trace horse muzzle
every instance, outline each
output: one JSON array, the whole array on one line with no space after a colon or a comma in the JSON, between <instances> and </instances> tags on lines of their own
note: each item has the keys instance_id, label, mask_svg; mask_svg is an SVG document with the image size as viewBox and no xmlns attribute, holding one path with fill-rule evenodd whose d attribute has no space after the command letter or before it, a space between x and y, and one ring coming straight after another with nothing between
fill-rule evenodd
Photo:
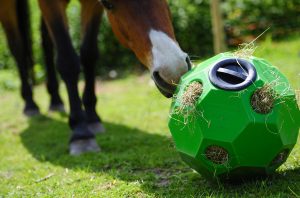
<instances>
[{"instance_id":1,"label":"horse muzzle","mask_svg":"<svg viewBox=\"0 0 300 198\"><path fill-rule=\"evenodd\" d=\"M179 83L180 78L175 81L171 84L165 81L160 74L159 71L154 71L152 74L152 78L160 92L166 97L169 98L171 98L176 90L177 85L174 83ZM191 70L192 66L191 62L188 56L186 59L187 67L187 68L186 72L190 70ZM181 74L181 75L182 76L184 73Z\"/></svg>"}]
</instances>

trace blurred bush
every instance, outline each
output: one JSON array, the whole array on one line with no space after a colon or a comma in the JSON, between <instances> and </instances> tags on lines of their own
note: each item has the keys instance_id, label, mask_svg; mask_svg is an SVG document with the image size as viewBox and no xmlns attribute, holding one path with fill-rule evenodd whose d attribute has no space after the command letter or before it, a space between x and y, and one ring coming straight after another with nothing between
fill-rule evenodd
<instances>
[{"instance_id":1,"label":"blurred bush","mask_svg":"<svg viewBox=\"0 0 300 198\"><path fill-rule=\"evenodd\" d=\"M227 44L230 46L235 46L242 42L248 42L252 40L264 31L269 28L268 34L272 35L272 39L283 39L287 37L292 34L296 34L300 32L300 0L227 0L223 2L223 6L225 23L225 28L227 35Z\"/></svg>"},{"instance_id":2,"label":"blurred bush","mask_svg":"<svg viewBox=\"0 0 300 198\"><path fill-rule=\"evenodd\" d=\"M169 2L173 18L173 24L177 39L183 49L191 55L192 59L198 58L209 55L213 54L213 42L211 22L209 0L173 0Z\"/></svg>"},{"instance_id":3,"label":"blurred bush","mask_svg":"<svg viewBox=\"0 0 300 198\"><path fill-rule=\"evenodd\" d=\"M226 39L228 45L234 47L243 42L249 42L265 30L270 27L269 33L273 39L279 39L286 38L288 35L300 33L300 0L223 0L222 5L225 25ZM190 54L193 60L213 55L213 40L212 36L209 0L169 0L170 7L173 18L173 23L177 39L183 49ZM112 31L105 16L100 31L99 39L100 57L97 69L98 74L105 75L111 70L131 72L139 64L131 51L122 47L113 35ZM36 0L30 0L31 5L33 37L34 43L33 47L36 61L39 65L43 65L40 47L40 36L39 32L40 14ZM79 1L71 1L68 11L71 35L76 49L79 50L80 42L80 9ZM0 30L0 69L5 69L16 68L5 43L5 38L2 30ZM38 75L42 78L40 66Z\"/></svg>"}]
</instances>

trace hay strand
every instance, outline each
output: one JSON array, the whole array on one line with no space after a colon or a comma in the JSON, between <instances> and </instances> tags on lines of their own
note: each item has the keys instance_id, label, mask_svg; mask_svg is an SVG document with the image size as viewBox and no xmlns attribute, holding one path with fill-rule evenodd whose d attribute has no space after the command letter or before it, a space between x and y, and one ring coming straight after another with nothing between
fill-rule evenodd
<instances>
[{"instance_id":1,"label":"hay strand","mask_svg":"<svg viewBox=\"0 0 300 198\"><path fill-rule=\"evenodd\" d=\"M271 28L268 28L258 36L252 41L249 43L243 43L239 45L238 49L234 52L233 51L233 55L237 58L241 58L248 59L252 56L253 56L254 53L257 48L255 45L255 41L257 40L269 30Z\"/></svg>"},{"instance_id":2,"label":"hay strand","mask_svg":"<svg viewBox=\"0 0 300 198\"><path fill-rule=\"evenodd\" d=\"M237 50L232 54L237 58L242 58L247 59L251 57L254 53L256 49L257 48L253 42L249 43L244 43L239 45L238 50Z\"/></svg>"}]
</instances>

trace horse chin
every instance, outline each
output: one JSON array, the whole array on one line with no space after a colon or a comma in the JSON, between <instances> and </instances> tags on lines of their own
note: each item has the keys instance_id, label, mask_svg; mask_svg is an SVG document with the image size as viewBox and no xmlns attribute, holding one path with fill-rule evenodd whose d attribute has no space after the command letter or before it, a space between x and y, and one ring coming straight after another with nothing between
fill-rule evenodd
<instances>
[{"instance_id":1,"label":"horse chin","mask_svg":"<svg viewBox=\"0 0 300 198\"><path fill-rule=\"evenodd\" d=\"M152 78L155 83L155 84L160 92L167 98L171 98L173 95L176 89L176 86L174 85L172 85L166 82L162 79L158 73L159 72L154 72L152 76Z\"/></svg>"},{"instance_id":2,"label":"horse chin","mask_svg":"<svg viewBox=\"0 0 300 198\"><path fill-rule=\"evenodd\" d=\"M165 96L167 98L171 98L173 95L173 93L168 92L161 88L160 87L160 86L155 83L157 87L161 94Z\"/></svg>"}]
</instances>

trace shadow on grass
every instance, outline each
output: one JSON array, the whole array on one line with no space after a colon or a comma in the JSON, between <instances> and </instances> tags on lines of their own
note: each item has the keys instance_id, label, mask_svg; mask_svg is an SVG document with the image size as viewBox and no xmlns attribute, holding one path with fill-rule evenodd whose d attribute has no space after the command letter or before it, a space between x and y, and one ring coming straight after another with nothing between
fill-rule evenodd
<instances>
[{"instance_id":1,"label":"shadow on grass","mask_svg":"<svg viewBox=\"0 0 300 198\"><path fill-rule=\"evenodd\" d=\"M56 165L70 169L81 170L93 173L107 174L115 178L129 182L140 181L144 191L158 195L166 196L171 195L183 196L196 195L208 196L213 195L231 196L255 196L259 193L260 196L267 196L276 197L284 195L300 195L300 169L287 171L265 180L259 180L239 185L228 185L230 184L219 185L208 182L199 175L187 167L181 160L175 150L170 138L157 134L150 133L126 126L107 122L104 123L107 130L106 134L98 135L97 140L102 148L102 152L94 154L86 154L79 157L73 157L68 155L68 147L69 129L67 123L62 122L45 116L41 116L30 120L30 124L28 128L21 133L21 138L24 145L36 159L42 162L46 161Z\"/></svg>"}]
</instances>

